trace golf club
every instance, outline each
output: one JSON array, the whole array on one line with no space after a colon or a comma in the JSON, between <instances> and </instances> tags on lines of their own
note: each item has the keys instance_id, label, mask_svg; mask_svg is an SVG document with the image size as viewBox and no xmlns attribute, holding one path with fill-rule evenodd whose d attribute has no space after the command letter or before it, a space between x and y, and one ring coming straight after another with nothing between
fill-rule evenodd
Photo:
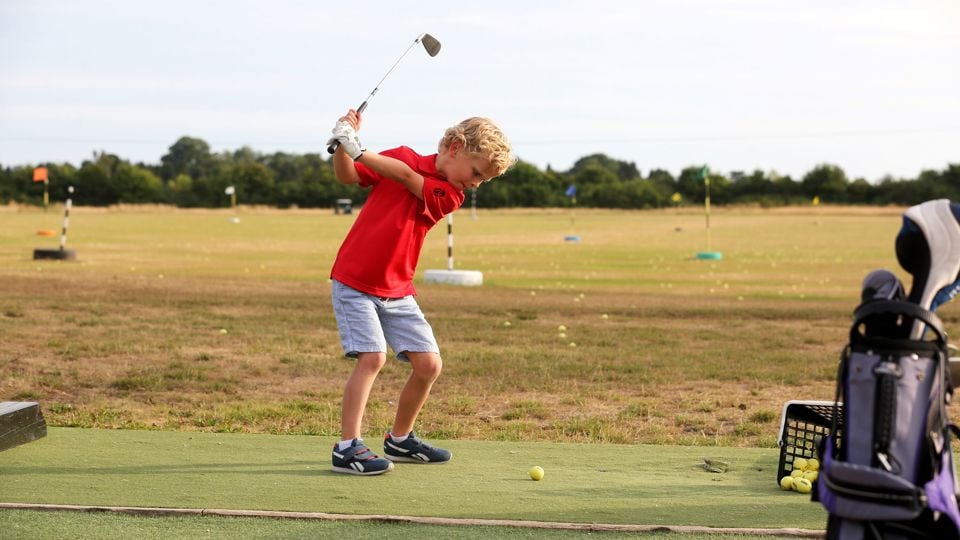
<instances>
[{"instance_id":1,"label":"golf club","mask_svg":"<svg viewBox=\"0 0 960 540\"><path fill-rule=\"evenodd\" d=\"M362 113L366 107L369 101L378 91L379 87L394 69L412 48L418 44L422 44L428 55L434 57L438 54L441 48L440 42L428 33L421 33L414 41L404 52L377 84L369 95L357 109L357 113ZM333 142L327 149L329 154L334 154L339 145L339 142Z\"/></svg>"}]
</instances>

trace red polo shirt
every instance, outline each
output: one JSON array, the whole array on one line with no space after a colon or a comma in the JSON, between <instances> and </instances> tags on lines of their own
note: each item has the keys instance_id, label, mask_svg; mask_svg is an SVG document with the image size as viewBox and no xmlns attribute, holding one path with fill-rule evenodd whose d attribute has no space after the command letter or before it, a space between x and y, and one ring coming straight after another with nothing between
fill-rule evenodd
<instances>
[{"instance_id":1,"label":"red polo shirt","mask_svg":"<svg viewBox=\"0 0 960 540\"><path fill-rule=\"evenodd\" d=\"M428 231L446 215L460 207L464 200L464 193L440 177L435 166L437 154L422 156L407 147L403 146L380 153L402 161L424 177L423 201L416 197L404 185L375 173L360 162L354 163L362 187L373 187L356 220L340 248L331 272L331 277L353 288L372 295L392 298L416 294L413 280L424 239Z\"/></svg>"}]
</instances>

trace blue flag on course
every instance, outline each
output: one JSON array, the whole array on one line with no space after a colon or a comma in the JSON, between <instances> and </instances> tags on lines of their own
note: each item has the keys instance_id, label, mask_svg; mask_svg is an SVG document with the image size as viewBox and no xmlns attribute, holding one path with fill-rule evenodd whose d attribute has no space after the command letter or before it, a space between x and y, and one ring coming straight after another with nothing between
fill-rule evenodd
<instances>
[{"instance_id":1,"label":"blue flag on course","mask_svg":"<svg viewBox=\"0 0 960 540\"><path fill-rule=\"evenodd\" d=\"M576 186L572 184L571 183L566 190L565 195L568 197L575 197L576 195Z\"/></svg>"}]
</instances>

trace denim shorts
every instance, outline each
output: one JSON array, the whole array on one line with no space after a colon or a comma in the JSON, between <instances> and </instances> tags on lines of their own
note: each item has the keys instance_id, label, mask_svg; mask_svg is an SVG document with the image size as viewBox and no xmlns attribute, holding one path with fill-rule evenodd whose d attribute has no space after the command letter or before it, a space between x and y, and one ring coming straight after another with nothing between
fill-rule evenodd
<instances>
[{"instance_id":1,"label":"denim shorts","mask_svg":"<svg viewBox=\"0 0 960 540\"><path fill-rule=\"evenodd\" d=\"M397 360L408 361L406 351L439 353L439 348L430 325L426 320L413 295L400 298L384 299L361 292L333 279L332 286L332 302L343 350L347 357L356 358L360 352L387 352L387 344L394 350Z\"/></svg>"}]
</instances>

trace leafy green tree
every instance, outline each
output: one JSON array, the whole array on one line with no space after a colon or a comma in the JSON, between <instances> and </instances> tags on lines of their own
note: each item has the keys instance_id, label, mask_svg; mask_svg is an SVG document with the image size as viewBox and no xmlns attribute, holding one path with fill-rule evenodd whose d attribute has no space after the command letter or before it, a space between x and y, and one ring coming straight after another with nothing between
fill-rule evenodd
<instances>
[{"instance_id":1,"label":"leafy green tree","mask_svg":"<svg viewBox=\"0 0 960 540\"><path fill-rule=\"evenodd\" d=\"M11 201L21 203L41 204L42 191L42 187L38 190L36 195L32 197L30 195L32 180L32 167L22 166L10 168L3 168L0 172L0 202L5 204Z\"/></svg>"},{"instance_id":2,"label":"leafy green tree","mask_svg":"<svg viewBox=\"0 0 960 540\"><path fill-rule=\"evenodd\" d=\"M860 178L852 182L847 187L847 193L846 200L851 203L856 204L868 204L873 200L876 195L876 191L873 185L872 185L864 179Z\"/></svg>"},{"instance_id":3,"label":"leafy green tree","mask_svg":"<svg viewBox=\"0 0 960 540\"><path fill-rule=\"evenodd\" d=\"M740 175L732 179L730 189L730 193L733 200L737 202L760 202L769 200L767 198L772 196L775 191L773 183L762 170L755 170L750 175Z\"/></svg>"},{"instance_id":4,"label":"leafy green tree","mask_svg":"<svg viewBox=\"0 0 960 540\"><path fill-rule=\"evenodd\" d=\"M51 202L58 201L64 201L68 195L68 187L76 185L77 179L78 169L72 165L68 163L57 164L53 163L48 163L44 165L48 168L49 188L49 195ZM42 199L42 184L36 182L33 187Z\"/></svg>"},{"instance_id":5,"label":"leafy green tree","mask_svg":"<svg viewBox=\"0 0 960 540\"><path fill-rule=\"evenodd\" d=\"M237 190L238 197L243 197L243 200L251 204L260 204L267 205L275 202L275 173L263 163L245 160L236 164L232 172Z\"/></svg>"},{"instance_id":6,"label":"leafy green tree","mask_svg":"<svg viewBox=\"0 0 960 540\"><path fill-rule=\"evenodd\" d=\"M213 161L213 170L208 174L198 177L192 177L192 192L197 201L197 205L202 207L215 208L229 206L230 200L225 194L226 187L235 184L232 174L234 164L229 161L230 156L216 156ZM239 202L245 204L250 202L238 196Z\"/></svg>"},{"instance_id":7,"label":"leafy green tree","mask_svg":"<svg viewBox=\"0 0 960 540\"><path fill-rule=\"evenodd\" d=\"M620 183L619 177L609 168L596 161L592 161L585 164L574 173L570 173L568 177L571 183L577 187L577 204L583 206L603 206L609 199L609 193L617 190Z\"/></svg>"},{"instance_id":8,"label":"leafy green tree","mask_svg":"<svg viewBox=\"0 0 960 540\"><path fill-rule=\"evenodd\" d=\"M19 194L11 173L11 169L0 166L0 204L6 204L12 201L16 201Z\"/></svg>"},{"instance_id":9,"label":"leafy green tree","mask_svg":"<svg viewBox=\"0 0 960 540\"><path fill-rule=\"evenodd\" d=\"M641 176L634 162L626 162L614 159L604 154L593 154L582 158L576 161L568 173L574 176L578 176L584 169L597 168L604 169L610 172L620 180L629 180L642 177Z\"/></svg>"},{"instance_id":10,"label":"leafy green tree","mask_svg":"<svg viewBox=\"0 0 960 540\"><path fill-rule=\"evenodd\" d=\"M118 195L111 180L112 170L112 160L99 159L95 161L85 161L77 173L76 188L74 200L78 204L98 206L105 206L118 203Z\"/></svg>"},{"instance_id":11,"label":"leafy green tree","mask_svg":"<svg viewBox=\"0 0 960 540\"><path fill-rule=\"evenodd\" d=\"M181 173L167 183L168 198L174 204L180 207L190 207L197 206L197 198L193 191L193 180L189 175Z\"/></svg>"},{"instance_id":12,"label":"leafy green tree","mask_svg":"<svg viewBox=\"0 0 960 540\"><path fill-rule=\"evenodd\" d=\"M705 199L705 188L701 172L704 166L688 166L683 169L676 182L678 192L680 192L683 198L688 202L702 204Z\"/></svg>"},{"instance_id":13,"label":"leafy green tree","mask_svg":"<svg viewBox=\"0 0 960 540\"><path fill-rule=\"evenodd\" d=\"M845 201L848 180L842 168L831 164L823 164L817 166L806 174L801 182L803 194L808 198L819 197L822 202L840 203Z\"/></svg>"},{"instance_id":14,"label":"leafy green tree","mask_svg":"<svg viewBox=\"0 0 960 540\"><path fill-rule=\"evenodd\" d=\"M78 169L69 164L45 164L50 173L50 200L65 200L68 186L76 186L75 200L78 204L107 205L119 202L144 203L169 202L182 206L222 207L230 203L223 189L233 184L242 203L280 206L331 207L337 198L349 198L361 206L369 192L356 186L344 186L335 181L330 160L319 154L262 154L247 146L214 154L204 140L184 135L174 143L158 165L129 162L104 151L97 152ZM495 182L481 188L477 203L484 207L563 206L571 203L564 193L569 185L576 185L578 205L617 208L645 208L669 205L677 192L685 203L702 204L705 192L700 166L686 167L676 179L667 170L653 169L645 180L633 162L620 161L599 152L577 160L568 171L557 171L548 166L544 171L522 161ZM841 168L826 163L811 170L798 182L789 177L757 170L747 175L734 173L731 179L717 173L709 174L711 202L715 204L758 203L764 206L784 204L807 204L814 195L826 202L865 204L891 204L910 205L937 198L960 200L960 164L951 164L944 170L922 170L916 179L896 179L887 177L874 184L862 178L850 182ZM44 185L32 182L32 165L0 167L0 204L10 201L41 204Z\"/></svg>"},{"instance_id":15,"label":"leafy green tree","mask_svg":"<svg viewBox=\"0 0 960 540\"><path fill-rule=\"evenodd\" d=\"M516 163L501 176L488 183L482 185L477 192L477 207L540 207L555 206L557 202L562 201L562 177L551 172L545 173L530 163L521 160ZM472 194L467 193L467 205Z\"/></svg>"},{"instance_id":16,"label":"leafy green tree","mask_svg":"<svg viewBox=\"0 0 960 540\"><path fill-rule=\"evenodd\" d=\"M651 170L647 180L656 192L660 200L665 204L674 194L678 192L678 188L677 183L672 174L665 170L658 169Z\"/></svg>"},{"instance_id":17,"label":"leafy green tree","mask_svg":"<svg viewBox=\"0 0 960 540\"><path fill-rule=\"evenodd\" d=\"M111 178L113 189L117 196L118 202L127 203L155 203L164 202L163 183L161 179L150 171L124 162L118 166L116 171Z\"/></svg>"},{"instance_id":18,"label":"leafy green tree","mask_svg":"<svg viewBox=\"0 0 960 540\"><path fill-rule=\"evenodd\" d=\"M872 204L890 204L911 205L918 204L927 200L938 198L936 194L936 186L930 182L920 183L913 181L905 181L886 176L875 187L876 195Z\"/></svg>"},{"instance_id":19,"label":"leafy green tree","mask_svg":"<svg viewBox=\"0 0 960 540\"><path fill-rule=\"evenodd\" d=\"M949 164L941 175L941 181L950 188L952 193L955 193L950 198L953 200L960 200L960 164Z\"/></svg>"},{"instance_id":20,"label":"leafy green tree","mask_svg":"<svg viewBox=\"0 0 960 540\"><path fill-rule=\"evenodd\" d=\"M587 196L591 206L607 208L638 209L653 208L663 206L667 200L658 194L653 184L645 180L636 179L631 181L608 184L597 184L586 187Z\"/></svg>"},{"instance_id":21,"label":"leafy green tree","mask_svg":"<svg viewBox=\"0 0 960 540\"><path fill-rule=\"evenodd\" d=\"M209 145L202 139L184 136L169 147L168 153L161 157L162 164L161 169L163 178L169 180L180 174L186 174L195 179L213 173L215 169L215 159L211 154Z\"/></svg>"},{"instance_id":22,"label":"leafy green tree","mask_svg":"<svg viewBox=\"0 0 960 540\"><path fill-rule=\"evenodd\" d=\"M914 183L918 193L923 193L927 195L931 198L945 198L956 200L960 197L960 178L957 177L960 170L960 166L952 165L942 172L933 170L923 170Z\"/></svg>"},{"instance_id":23,"label":"leafy green tree","mask_svg":"<svg viewBox=\"0 0 960 540\"><path fill-rule=\"evenodd\" d=\"M782 198L781 204L799 204L804 202L803 197L802 188L800 184L792 179L789 175L785 176L772 172L769 176L773 185L774 192Z\"/></svg>"}]
</instances>

